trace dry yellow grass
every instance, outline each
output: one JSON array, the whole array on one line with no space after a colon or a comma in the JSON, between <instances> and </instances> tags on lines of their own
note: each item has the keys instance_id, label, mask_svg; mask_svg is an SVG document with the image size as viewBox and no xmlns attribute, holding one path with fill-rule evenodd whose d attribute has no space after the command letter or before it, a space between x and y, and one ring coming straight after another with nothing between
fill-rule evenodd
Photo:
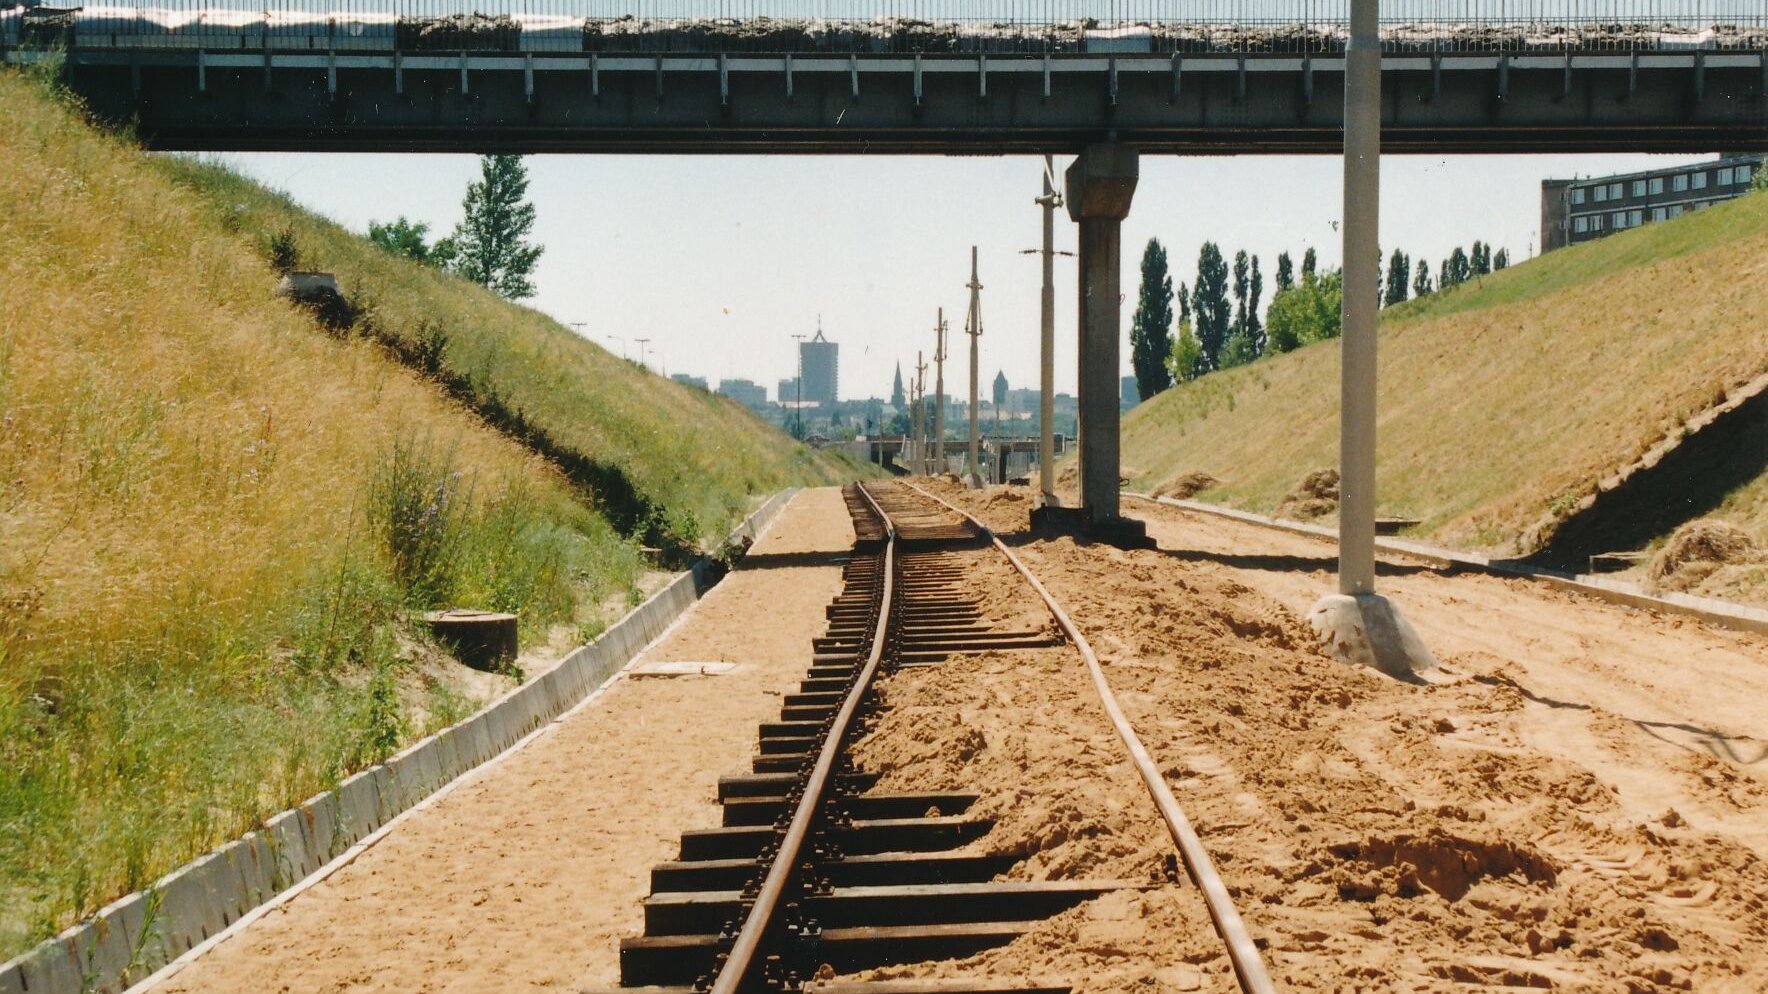
<instances>
[{"instance_id":1,"label":"dry yellow grass","mask_svg":"<svg viewBox=\"0 0 1768 994\"><path fill-rule=\"evenodd\" d=\"M479 487L494 491L514 476L562 493L561 480L535 456L494 432L369 346L317 335L310 317L269 297L277 276L237 238L205 223L197 199L141 166L133 149L95 135L70 114L52 113L28 82L0 74L0 156L9 164L0 194L0 345L0 478L6 481L0 512L0 572L11 591L37 591L36 639L125 639L166 626L169 615L194 604L245 609L295 582L351 532L366 477L393 439L419 432L453 448L460 463L476 468Z\"/></svg>"},{"instance_id":2,"label":"dry yellow grass","mask_svg":"<svg viewBox=\"0 0 1768 994\"><path fill-rule=\"evenodd\" d=\"M1381 327L1379 505L1383 513L1419 517L1422 533L1452 544L1513 554L1531 524L1629 462L1730 390L1768 369L1768 195L1757 194L1717 208L1557 252L1387 313ZM1142 474L1131 485L1148 491L1187 472L1203 471L1224 482L1200 498L1269 512L1310 470L1337 465L1339 349L1327 342L1174 388L1131 413L1124 427L1124 461ZM1715 516L1768 538L1768 480L1758 479L1729 494Z\"/></svg>"},{"instance_id":3,"label":"dry yellow grass","mask_svg":"<svg viewBox=\"0 0 1768 994\"><path fill-rule=\"evenodd\" d=\"M671 525L711 533L765 489L838 476L848 467L804 449L726 401L668 384L598 350L538 314L386 254L245 181L195 163L148 158L127 141L96 131L35 78L0 71L0 507L0 960L135 888L468 707L459 690L416 662L407 611L441 602L520 610L525 628L577 620L593 626L607 605L624 601L644 566L636 536L619 534L562 473L363 336L326 334L308 314L277 300L263 247L271 224L293 226L302 245L401 333L445 326L451 363L545 426L554 439L634 482ZM421 532L422 585L407 576L393 519Z\"/></svg>"}]
</instances>

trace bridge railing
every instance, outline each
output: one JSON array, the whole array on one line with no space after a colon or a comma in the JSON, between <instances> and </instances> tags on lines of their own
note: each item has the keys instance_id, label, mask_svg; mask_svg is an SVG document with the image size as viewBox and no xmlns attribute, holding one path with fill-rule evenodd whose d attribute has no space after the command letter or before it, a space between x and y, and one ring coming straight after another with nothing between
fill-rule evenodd
<instances>
[{"instance_id":1,"label":"bridge railing","mask_svg":"<svg viewBox=\"0 0 1768 994\"><path fill-rule=\"evenodd\" d=\"M0 46L63 44L85 47L431 51L832 53L1227 53L1326 54L1342 51L1348 32L1348 0L701 0L272 0L229 6L191 0L78 7L29 0L0 0ZM1685 49L1768 50L1768 4L1761 0L1385 0L1382 19L1383 47L1395 52L1606 51Z\"/></svg>"}]
</instances>

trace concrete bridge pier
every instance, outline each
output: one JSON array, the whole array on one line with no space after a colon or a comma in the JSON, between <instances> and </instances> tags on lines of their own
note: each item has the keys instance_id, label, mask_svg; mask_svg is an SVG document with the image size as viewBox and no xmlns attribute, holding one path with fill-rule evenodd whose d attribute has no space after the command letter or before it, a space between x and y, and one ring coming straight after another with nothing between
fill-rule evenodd
<instances>
[{"instance_id":1,"label":"concrete bridge pier","mask_svg":"<svg viewBox=\"0 0 1768 994\"><path fill-rule=\"evenodd\" d=\"M1065 172L1065 202L1070 218L1078 224L1079 316L1079 403L1080 489L1079 526L1109 541L1137 544L1146 542L1141 522L1122 518L1119 503L1121 284L1121 226L1130 209L1140 170L1137 150L1114 143L1088 145ZM1052 506L1044 518L1068 517Z\"/></svg>"}]
</instances>

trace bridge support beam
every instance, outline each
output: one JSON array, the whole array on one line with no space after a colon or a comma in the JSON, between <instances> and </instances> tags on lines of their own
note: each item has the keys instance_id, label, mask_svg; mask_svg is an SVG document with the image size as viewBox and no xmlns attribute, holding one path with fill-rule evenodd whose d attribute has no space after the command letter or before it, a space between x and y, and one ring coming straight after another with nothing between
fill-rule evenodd
<instances>
[{"instance_id":1,"label":"bridge support beam","mask_svg":"<svg viewBox=\"0 0 1768 994\"><path fill-rule=\"evenodd\" d=\"M1138 151L1118 144L1088 145L1065 174L1065 202L1071 218L1078 224L1079 314L1079 419L1081 518L1086 528L1114 531L1128 525L1119 514L1121 279L1121 225L1129 210L1139 176Z\"/></svg>"}]
</instances>

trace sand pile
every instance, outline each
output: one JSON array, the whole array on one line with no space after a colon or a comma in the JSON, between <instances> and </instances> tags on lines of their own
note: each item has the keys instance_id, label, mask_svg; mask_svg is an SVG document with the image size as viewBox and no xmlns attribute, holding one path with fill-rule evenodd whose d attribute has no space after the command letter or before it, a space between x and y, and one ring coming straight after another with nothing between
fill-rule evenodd
<instances>
[{"instance_id":1,"label":"sand pile","mask_svg":"<svg viewBox=\"0 0 1768 994\"><path fill-rule=\"evenodd\" d=\"M1313 651L1305 625L1289 610L1237 581L1234 567L1147 550L1125 551L1060 538L1029 543L1008 539L1087 632L1126 711L1192 819L1264 952L1279 989L1290 991L1463 991L1484 985L1609 992L1698 990L1742 994L1768 988L1768 862L1744 842L1662 811L1647 817L1610 781L1602 748L1545 750L1526 734L1536 705L1518 684L1496 679L1413 686L1333 664ZM956 772L984 777L1003 823L985 843L1027 845L1034 859L1015 873L1084 873L1144 867L1146 792L1121 783L1095 699L1074 687L1058 653L1006 655L923 671L895 692L933 726L936 701L958 702L971 751ZM1079 991L1232 990L1209 928L1183 887L1099 900L1044 924L1011 946L967 962L902 968L898 975L1035 975L1076 982ZM1768 805L1768 791L1718 758L1689 751L1676 772L1716 808L1747 812ZM883 754L915 723L893 713L868 745ZM957 502L980 507L983 497L965 494ZM891 776L914 776L905 762Z\"/></svg>"},{"instance_id":2,"label":"sand pile","mask_svg":"<svg viewBox=\"0 0 1768 994\"><path fill-rule=\"evenodd\" d=\"M1153 490L1154 496L1183 500L1188 499L1201 492L1220 485L1220 481L1206 473L1193 471L1170 480Z\"/></svg>"},{"instance_id":3,"label":"sand pile","mask_svg":"<svg viewBox=\"0 0 1768 994\"><path fill-rule=\"evenodd\" d=\"M1647 585L1653 590L1696 591L1717 582L1722 585L1727 578L1718 574L1743 572L1768 565L1768 551L1758 546L1749 533L1720 521L1698 519L1682 525L1650 562Z\"/></svg>"},{"instance_id":4,"label":"sand pile","mask_svg":"<svg viewBox=\"0 0 1768 994\"><path fill-rule=\"evenodd\" d=\"M1338 508L1340 479L1338 471L1334 469L1321 469L1311 473L1278 505L1277 516L1305 519L1312 519L1336 512Z\"/></svg>"}]
</instances>

